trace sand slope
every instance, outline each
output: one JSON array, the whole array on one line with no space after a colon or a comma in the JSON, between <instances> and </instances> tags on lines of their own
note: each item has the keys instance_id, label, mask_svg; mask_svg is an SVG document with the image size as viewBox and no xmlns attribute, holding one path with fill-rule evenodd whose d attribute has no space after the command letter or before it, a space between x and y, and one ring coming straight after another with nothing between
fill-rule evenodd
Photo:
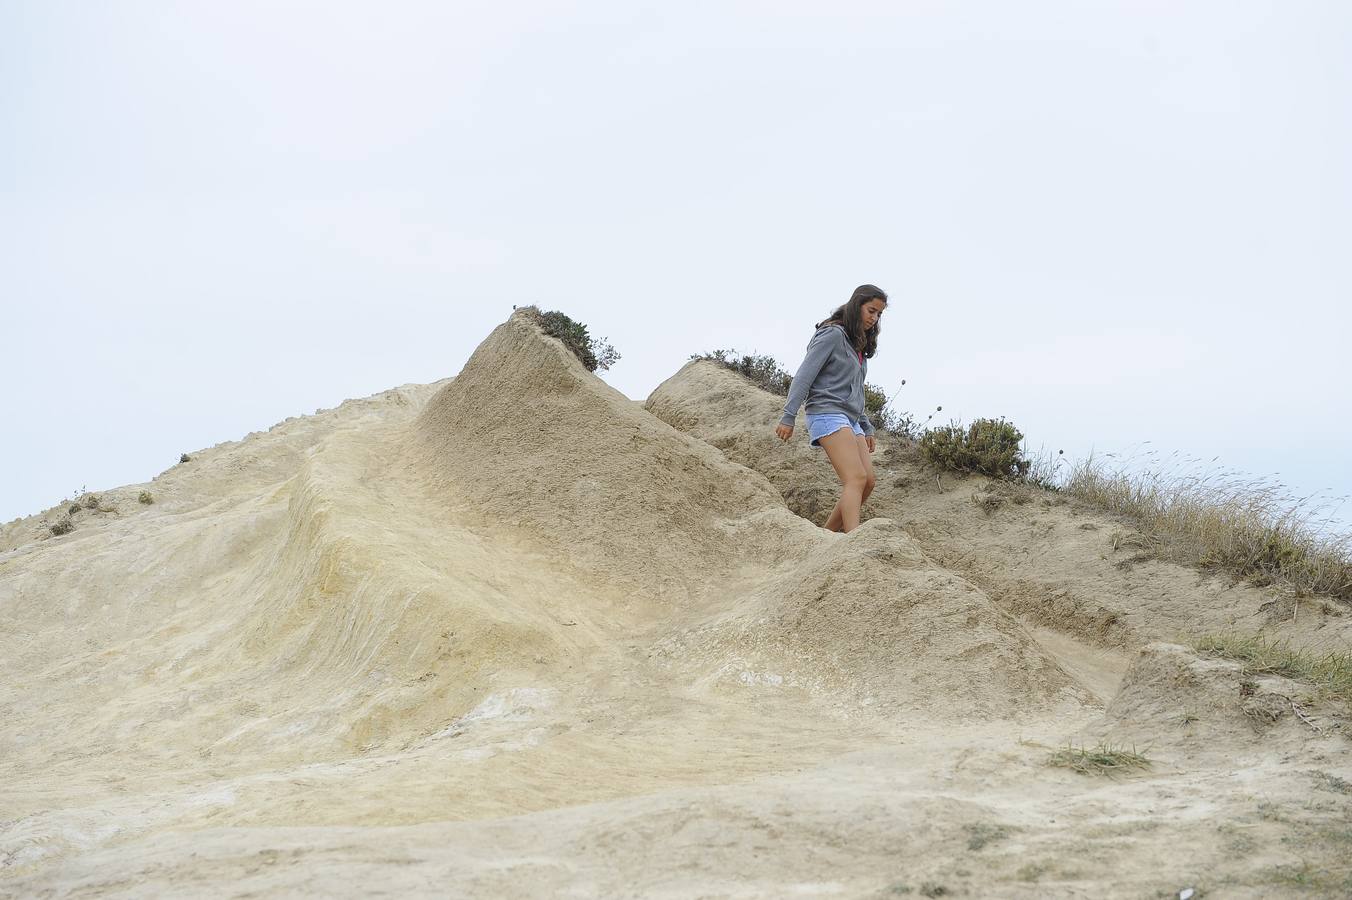
<instances>
[{"instance_id":1,"label":"sand slope","mask_svg":"<svg viewBox=\"0 0 1352 900\"><path fill-rule=\"evenodd\" d=\"M1338 710L1286 679L1254 679L1169 641L1240 624L1347 647L1347 619L1336 604L1311 604L1292 621L1286 600L1148 559L1121 565L1106 536L1125 526L1053 497L1031 496L978 506L970 495L1005 491L980 479L932 479L881 449L879 485L860 530L844 536L815 527L834 501L835 481L819 451L772 437L779 401L707 361L687 364L640 407L595 377L518 313L491 332L453 380L395 389L197 453L152 482L103 492L105 510L82 511L65 537L45 530L60 510L0 527L0 896L288 895L541 896L891 896L937 890L973 896L1152 896L1194 885L1228 897L1342 890L1352 835L1351 770ZM1155 768L1127 779L1095 780L1044 764L1055 746L1104 738L1150 744Z\"/></svg>"}]
</instances>

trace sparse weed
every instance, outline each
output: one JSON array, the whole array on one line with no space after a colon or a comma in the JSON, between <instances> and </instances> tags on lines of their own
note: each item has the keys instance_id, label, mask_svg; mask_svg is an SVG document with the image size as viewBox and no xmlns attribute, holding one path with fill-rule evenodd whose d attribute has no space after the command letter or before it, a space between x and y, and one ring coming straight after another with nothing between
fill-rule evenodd
<instances>
[{"instance_id":1,"label":"sparse weed","mask_svg":"<svg viewBox=\"0 0 1352 900\"><path fill-rule=\"evenodd\" d=\"M970 496L974 504L988 514L992 513L1000 507L1004 502L1004 498L998 494L990 493L974 493Z\"/></svg>"},{"instance_id":2,"label":"sparse weed","mask_svg":"<svg viewBox=\"0 0 1352 900\"><path fill-rule=\"evenodd\" d=\"M962 826L968 835L967 849L975 851L980 850L990 843L1005 839L1010 833L1010 829L1002 825L993 825L985 823L975 823Z\"/></svg>"},{"instance_id":3,"label":"sparse weed","mask_svg":"<svg viewBox=\"0 0 1352 900\"><path fill-rule=\"evenodd\" d=\"M74 523L68 514L49 526L52 535L59 536L67 534L74 530Z\"/></svg>"},{"instance_id":4,"label":"sparse weed","mask_svg":"<svg viewBox=\"0 0 1352 900\"><path fill-rule=\"evenodd\" d=\"M900 391L900 387L890 396L875 385L865 385L865 411L877 430L884 431L913 443L918 441L935 413L931 413L924 421L917 421L913 414L895 408L894 403ZM900 386L905 386L907 380L903 379ZM935 411L941 411L943 406L938 406Z\"/></svg>"},{"instance_id":5,"label":"sparse weed","mask_svg":"<svg viewBox=\"0 0 1352 900\"><path fill-rule=\"evenodd\" d=\"M1303 860L1299 863L1278 865L1266 870L1264 881L1274 884L1282 884L1306 889L1329 890L1339 886L1339 880L1328 872L1313 865L1308 861ZM1341 886L1345 888L1349 886L1348 880L1342 879Z\"/></svg>"},{"instance_id":6,"label":"sparse weed","mask_svg":"<svg viewBox=\"0 0 1352 900\"><path fill-rule=\"evenodd\" d=\"M1344 794L1352 794L1352 782L1320 770L1316 770L1310 773L1314 780L1317 787L1323 790Z\"/></svg>"},{"instance_id":7,"label":"sparse weed","mask_svg":"<svg viewBox=\"0 0 1352 900\"><path fill-rule=\"evenodd\" d=\"M1029 457L1026 449L1022 452L1029 462L1028 468L1023 477L1024 481L1029 484L1053 492L1062 490L1061 468L1066 462L1064 455L1064 450L1058 450L1054 456L1045 451L1040 451L1037 455Z\"/></svg>"},{"instance_id":8,"label":"sparse weed","mask_svg":"<svg viewBox=\"0 0 1352 900\"><path fill-rule=\"evenodd\" d=\"M151 504L155 502L153 496L150 491L144 490L138 494L138 501L142 504Z\"/></svg>"},{"instance_id":9,"label":"sparse weed","mask_svg":"<svg viewBox=\"0 0 1352 900\"><path fill-rule=\"evenodd\" d=\"M87 509L96 509L100 507L101 503L101 499L99 495L86 492L80 500L81 504Z\"/></svg>"},{"instance_id":10,"label":"sparse weed","mask_svg":"<svg viewBox=\"0 0 1352 900\"><path fill-rule=\"evenodd\" d=\"M179 462L182 463L186 463L191 461L191 457L186 453L182 453Z\"/></svg>"},{"instance_id":11,"label":"sparse weed","mask_svg":"<svg viewBox=\"0 0 1352 900\"><path fill-rule=\"evenodd\" d=\"M1138 753L1134 745L1129 751L1123 747L1115 747L1101 741L1096 747L1090 748L1069 746L1053 753L1048 761L1050 765L1070 768L1081 774L1111 776L1136 769L1148 768L1152 762L1142 753Z\"/></svg>"}]
</instances>

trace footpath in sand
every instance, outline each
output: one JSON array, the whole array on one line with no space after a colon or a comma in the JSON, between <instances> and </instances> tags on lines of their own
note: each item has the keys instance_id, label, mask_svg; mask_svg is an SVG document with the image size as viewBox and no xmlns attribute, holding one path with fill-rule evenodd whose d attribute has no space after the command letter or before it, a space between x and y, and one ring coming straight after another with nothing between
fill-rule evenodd
<instances>
[{"instance_id":1,"label":"footpath in sand","mask_svg":"<svg viewBox=\"0 0 1352 900\"><path fill-rule=\"evenodd\" d=\"M1352 634L1343 605L1290 599L1133 554L1129 527L1057 496L918 471L883 439L865 524L847 536L818 528L837 491L828 462L798 438L784 446L772 434L781 401L707 361L691 361L641 404L622 397L518 312L491 333L452 380L388 391L199 452L149 483L105 491L66 536L49 535L60 508L0 527L0 897L166 896L767 897L803 896L1164 897L1188 887L1219 897L1338 895L1352 889L1352 767L1342 711L1286 678L1245 678L1237 665L1186 650L1189 637L1234 628L1345 650ZM1151 769L1112 780L1047 766L1052 749L1107 740L1150 747Z\"/></svg>"}]
</instances>

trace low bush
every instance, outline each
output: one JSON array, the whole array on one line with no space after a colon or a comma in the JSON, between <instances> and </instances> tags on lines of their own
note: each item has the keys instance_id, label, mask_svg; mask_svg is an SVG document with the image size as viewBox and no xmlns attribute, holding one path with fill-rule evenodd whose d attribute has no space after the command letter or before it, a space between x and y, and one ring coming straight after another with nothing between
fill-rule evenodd
<instances>
[{"instance_id":1,"label":"low bush","mask_svg":"<svg viewBox=\"0 0 1352 900\"><path fill-rule=\"evenodd\" d=\"M745 377L764 390L782 396L787 396L792 382L792 375L780 366L773 356L741 353L735 350L718 349L708 353L698 354L691 354L690 359L708 359Z\"/></svg>"},{"instance_id":2,"label":"low bush","mask_svg":"<svg viewBox=\"0 0 1352 900\"><path fill-rule=\"evenodd\" d=\"M138 501L143 504L150 504L155 503L151 492L143 490L138 494Z\"/></svg>"},{"instance_id":3,"label":"low bush","mask_svg":"<svg viewBox=\"0 0 1352 900\"><path fill-rule=\"evenodd\" d=\"M70 516L66 515L50 526L51 535L58 536L70 533L74 528L74 524Z\"/></svg>"},{"instance_id":4,"label":"low bush","mask_svg":"<svg viewBox=\"0 0 1352 900\"><path fill-rule=\"evenodd\" d=\"M556 310L542 311L534 305L519 307L547 334L558 339L573 352L589 371L605 371L620 359L620 355L605 338L596 339L589 335L587 326Z\"/></svg>"},{"instance_id":5,"label":"low bush","mask_svg":"<svg viewBox=\"0 0 1352 900\"><path fill-rule=\"evenodd\" d=\"M1012 424L1001 419L978 419L965 428L958 422L925 431L920 437L919 446L922 458L928 463L943 469L983 474L995 478L1022 479L1029 470L1031 463L1023 457L1020 447L1023 436Z\"/></svg>"}]
</instances>

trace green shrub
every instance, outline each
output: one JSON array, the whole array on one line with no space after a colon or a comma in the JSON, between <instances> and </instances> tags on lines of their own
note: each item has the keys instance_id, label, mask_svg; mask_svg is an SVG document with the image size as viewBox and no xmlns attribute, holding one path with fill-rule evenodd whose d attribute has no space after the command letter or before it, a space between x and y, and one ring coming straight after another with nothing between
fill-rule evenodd
<instances>
[{"instance_id":1,"label":"green shrub","mask_svg":"<svg viewBox=\"0 0 1352 900\"><path fill-rule=\"evenodd\" d=\"M766 391L782 396L787 396L792 380L792 375L782 368L774 358L768 355L742 354L735 350L725 350L719 349L708 353L691 355L689 359L709 359L747 378Z\"/></svg>"},{"instance_id":2,"label":"green shrub","mask_svg":"<svg viewBox=\"0 0 1352 900\"><path fill-rule=\"evenodd\" d=\"M589 371L604 371L620 360L620 355L605 338L593 338L588 333L587 326L572 319L560 311L542 311L534 305L519 307L547 334L558 339L573 352Z\"/></svg>"},{"instance_id":3,"label":"green shrub","mask_svg":"<svg viewBox=\"0 0 1352 900\"><path fill-rule=\"evenodd\" d=\"M154 500L151 492L142 490L138 496L138 501L143 504L152 504Z\"/></svg>"},{"instance_id":4,"label":"green shrub","mask_svg":"<svg viewBox=\"0 0 1352 900\"><path fill-rule=\"evenodd\" d=\"M66 515L50 526L51 533L55 536L61 536L69 533L74 530L74 525L70 516Z\"/></svg>"},{"instance_id":5,"label":"green shrub","mask_svg":"<svg viewBox=\"0 0 1352 900\"><path fill-rule=\"evenodd\" d=\"M944 469L974 472L997 478L1023 478L1031 465L1021 454L1020 446L1023 436L1012 424L1003 420L978 419L965 429L957 422L927 431L920 437L919 446L923 459L929 463Z\"/></svg>"}]
</instances>

